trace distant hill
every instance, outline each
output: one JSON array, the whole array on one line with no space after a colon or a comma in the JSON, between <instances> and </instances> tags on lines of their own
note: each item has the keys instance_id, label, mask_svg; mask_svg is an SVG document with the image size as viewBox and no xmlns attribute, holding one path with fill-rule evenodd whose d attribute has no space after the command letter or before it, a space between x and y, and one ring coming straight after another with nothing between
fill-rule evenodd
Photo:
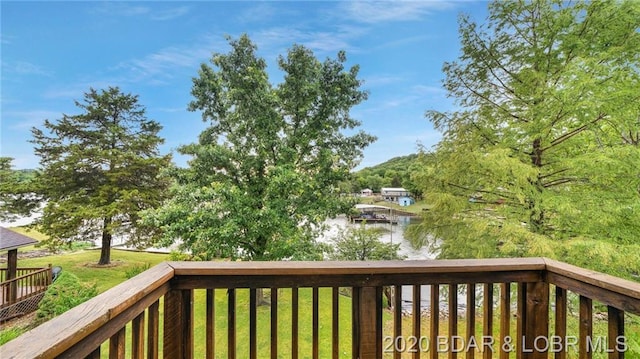
<instances>
[{"instance_id":1,"label":"distant hill","mask_svg":"<svg viewBox=\"0 0 640 359\"><path fill-rule=\"evenodd\" d=\"M419 164L418 163L419 154L408 154L410 155L396 157L374 166L364 168L354 173L350 188L354 192L358 192L363 189L367 188L371 189L375 192L379 192L381 187L403 187L412 192L417 194L418 190L411 180L411 174Z\"/></svg>"},{"instance_id":2,"label":"distant hill","mask_svg":"<svg viewBox=\"0 0 640 359\"><path fill-rule=\"evenodd\" d=\"M415 163L419 155L417 154L410 154L408 155L395 157L382 163L372 166L363 168L355 173L379 173L380 171L395 170L399 170L404 171L414 163Z\"/></svg>"}]
</instances>

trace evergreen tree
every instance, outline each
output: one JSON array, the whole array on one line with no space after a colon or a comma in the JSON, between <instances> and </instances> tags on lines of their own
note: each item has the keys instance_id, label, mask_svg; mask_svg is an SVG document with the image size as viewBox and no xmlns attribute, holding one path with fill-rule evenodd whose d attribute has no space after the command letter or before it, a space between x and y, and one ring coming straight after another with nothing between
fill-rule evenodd
<instances>
[{"instance_id":1,"label":"evergreen tree","mask_svg":"<svg viewBox=\"0 0 640 359\"><path fill-rule=\"evenodd\" d=\"M49 244L54 247L76 240L93 240L101 237L102 248L99 264L109 264L112 239L115 234L125 236L130 243L137 244L150 240L158 232L152 228L143 227L139 218L139 211L158 206L165 197L168 181L160 175L161 171L170 165L170 155L160 155L157 147L165 141L157 135L162 127L156 122L146 118L144 108L138 102L138 96L122 93L119 88L110 87L99 92L93 89L85 93L83 102L76 101L76 106L84 112L77 115L66 115L54 122L45 119L44 129L32 128L36 154L40 157L41 171L37 179L39 190L47 201L39 224L42 231L50 236Z\"/></svg>"},{"instance_id":2,"label":"evergreen tree","mask_svg":"<svg viewBox=\"0 0 640 359\"><path fill-rule=\"evenodd\" d=\"M496 2L490 4L487 24L480 25L463 16L460 20L461 55L458 61L444 64L445 87L456 100L459 110L448 113L429 111L427 115L444 136L437 149L436 159L416 175L434 206L421 226L413 229L414 240L438 247L442 257L473 257L543 255L558 257L568 253L582 242L603 241L610 243L609 252L637 242L640 231L640 148L637 141L640 124L640 56L640 3L633 1L566 2L562 1ZM584 261L584 252L565 259L576 262ZM626 274L640 271L637 259ZM598 263L586 258L587 265L593 267ZM639 253L637 247L627 249Z\"/></svg>"}]
</instances>

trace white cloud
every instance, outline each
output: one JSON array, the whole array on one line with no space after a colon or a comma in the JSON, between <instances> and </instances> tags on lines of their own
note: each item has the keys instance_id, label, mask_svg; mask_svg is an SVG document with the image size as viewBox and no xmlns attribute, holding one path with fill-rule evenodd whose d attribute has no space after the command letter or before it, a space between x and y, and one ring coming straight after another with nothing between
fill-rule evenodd
<instances>
[{"instance_id":1,"label":"white cloud","mask_svg":"<svg viewBox=\"0 0 640 359\"><path fill-rule=\"evenodd\" d=\"M167 9L151 13L151 19L159 21L163 21L173 19L184 15L188 13L191 7L185 6L180 7Z\"/></svg>"},{"instance_id":2,"label":"white cloud","mask_svg":"<svg viewBox=\"0 0 640 359\"><path fill-rule=\"evenodd\" d=\"M47 71L42 67L38 65L29 62L23 61L18 61L10 63L4 62L3 61L2 66L5 77L7 74L34 75L51 76L52 74L51 72Z\"/></svg>"},{"instance_id":3,"label":"white cloud","mask_svg":"<svg viewBox=\"0 0 640 359\"><path fill-rule=\"evenodd\" d=\"M149 14L152 10L148 7L139 5L133 5L133 3L119 2L103 2L100 6L94 9L96 12L109 15L118 16L136 16Z\"/></svg>"},{"instance_id":4,"label":"white cloud","mask_svg":"<svg viewBox=\"0 0 640 359\"><path fill-rule=\"evenodd\" d=\"M395 75L375 75L367 77L363 77L364 83L364 87L374 87L387 85L400 82L404 80L402 77Z\"/></svg>"},{"instance_id":5,"label":"white cloud","mask_svg":"<svg viewBox=\"0 0 640 359\"><path fill-rule=\"evenodd\" d=\"M441 87L437 86L418 85L414 85L412 88L412 92L418 95L423 95L440 96L444 97L447 93L445 89Z\"/></svg>"},{"instance_id":6,"label":"white cloud","mask_svg":"<svg viewBox=\"0 0 640 359\"><path fill-rule=\"evenodd\" d=\"M114 16L123 16L127 17L140 16L148 16L151 20L162 21L173 19L184 15L188 13L191 7L187 6L182 6L158 10L153 9L147 6L139 5L138 3L120 2L105 2L93 11L103 14Z\"/></svg>"},{"instance_id":7,"label":"white cloud","mask_svg":"<svg viewBox=\"0 0 640 359\"><path fill-rule=\"evenodd\" d=\"M14 37L12 36L0 33L0 43L3 44L11 44Z\"/></svg>"},{"instance_id":8,"label":"white cloud","mask_svg":"<svg viewBox=\"0 0 640 359\"><path fill-rule=\"evenodd\" d=\"M267 51L272 51L278 54L284 54L283 48L288 48L295 43L303 45L316 52L323 54L334 54L341 49L350 52L357 52L358 49L351 44L351 40L355 39L363 35L366 31L359 27L351 26L337 26L332 32L326 31L308 30L302 26L298 27L275 27L263 30L250 35L258 45L260 49L267 49Z\"/></svg>"},{"instance_id":9,"label":"white cloud","mask_svg":"<svg viewBox=\"0 0 640 359\"><path fill-rule=\"evenodd\" d=\"M113 70L126 70L121 81L130 82L150 81L157 83L164 83L164 79L174 78L174 74L179 73L180 69L190 69L195 73L200 63L205 62L211 57L212 52L222 47L224 43L224 39L217 40L205 39L199 43L183 46L172 46L164 48L140 58L133 59L120 63Z\"/></svg>"},{"instance_id":10,"label":"white cloud","mask_svg":"<svg viewBox=\"0 0 640 359\"><path fill-rule=\"evenodd\" d=\"M62 117L62 113L46 110L30 110L28 111L12 111L3 113L3 122L11 122L7 129L20 131L29 129L35 126L41 126L45 119L54 120Z\"/></svg>"},{"instance_id":11,"label":"white cloud","mask_svg":"<svg viewBox=\"0 0 640 359\"><path fill-rule=\"evenodd\" d=\"M260 3L247 9L240 14L237 18L239 22L246 23L253 23L262 22L268 20L277 15L279 16L283 16L282 10L277 10L275 7L268 3ZM286 15L294 15L290 13Z\"/></svg>"},{"instance_id":12,"label":"white cloud","mask_svg":"<svg viewBox=\"0 0 640 359\"><path fill-rule=\"evenodd\" d=\"M450 2L430 0L428 1L351 1L343 3L343 9L345 16L356 21L366 23L375 23L397 21L413 21L422 19L425 16L437 11L452 8L454 4Z\"/></svg>"}]
</instances>

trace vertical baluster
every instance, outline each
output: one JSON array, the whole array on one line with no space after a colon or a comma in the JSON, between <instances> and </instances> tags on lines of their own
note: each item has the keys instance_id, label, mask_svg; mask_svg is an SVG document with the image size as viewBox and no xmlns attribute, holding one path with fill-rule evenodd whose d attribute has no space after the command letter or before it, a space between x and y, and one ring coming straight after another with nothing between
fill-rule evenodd
<instances>
[{"instance_id":1,"label":"vertical baluster","mask_svg":"<svg viewBox=\"0 0 640 359\"><path fill-rule=\"evenodd\" d=\"M276 359L278 351L278 292L278 288L273 288L272 286L271 291L271 337L271 346L270 350L272 359Z\"/></svg>"},{"instance_id":2,"label":"vertical baluster","mask_svg":"<svg viewBox=\"0 0 640 359\"><path fill-rule=\"evenodd\" d=\"M475 340L475 308L476 288L475 284L471 283L467 285L467 308L466 313L467 327L466 325L467 338L466 343L470 343L472 339ZM466 351L466 359L475 359L475 350L470 349Z\"/></svg>"},{"instance_id":3,"label":"vertical baluster","mask_svg":"<svg viewBox=\"0 0 640 359\"><path fill-rule=\"evenodd\" d=\"M560 344L562 349L566 348L565 347L565 340L567 333L567 291L561 287L555 286L555 335L560 338ZM566 359L567 355L566 350L557 350L555 354L555 359Z\"/></svg>"},{"instance_id":4,"label":"vertical baluster","mask_svg":"<svg viewBox=\"0 0 640 359\"><path fill-rule=\"evenodd\" d=\"M153 303L148 309L148 315L147 344L147 359L158 359L159 353L159 300Z\"/></svg>"},{"instance_id":5,"label":"vertical baluster","mask_svg":"<svg viewBox=\"0 0 640 359\"><path fill-rule=\"evenodd\" d=\"M608 306L608 339L609 359L624 359L624 352L618 350L620 345L624 344L624 311L618 309L610 306Z\"/></svg>"},{"instance_id":6,"label":"vertical baluster","mask_svg":"<svg viewBox=\"0 0 640 359\"><path fill-rule=\"evenodd\" d=\"M483 314L483 336L488 337L493 337L493 283L484 283ZM484 350L483 357L485 359L492 359L492 350Z\"/></svg>"},{"instance_id":7,"label":"vertical baluster","mask_svg":"<svg viewBox=\"0 0 640 359\"><path fill-rule=\"evenodd\" d=\"M318 359L319 353L319 345L318 341L319 335L319 291L318 287L313 287L312 290L312 355L313 359Z\"/></svg>"},{"instance_id":8,"label":"vertical baluster","mask_svg":"<svg viewBox=\"0 0 640 359\"><path fill-rule=\"evenodd\" d=\"M215 289L206 289L206 334L205 338L206 344L206 359L215 359Z\"/></svg>"},{"instance_id":9,"label":"vertical baluster","mask_svg":"<svg viewBox=\"0 0 640 359\"><path fill-rule=\"evenodd\" d=\"M416 347L408 347L414 343L407 342L407 350L413 351L413 358L418 359L420 358L419 341L420 336L421 338L421 285L413 285L413 304L412 308L413 330L413 334L416 339L417 337L417 342L415 343Z\"/></svg>"},{"instance_id":10,"label":"vertical baluster","mask_svg":"<svg viewBox=\"0 0 640 359\"><path fill-rule=\"evenodd\" d=\"M144 330L145 314L143 310L132 322L132 348L131 350L133 359L140 359L144 357Z\"/></svg>"},{"instance_id":11,"label":"vertical baluster","mask_svg":"<svg viewBox=\"0 0 640 359\"><path fill-rule=\"evenodd\" d=\"M235 313L236 309L236 292L234 288L228 288L228 322L227 339L227 343L228 359L236 359L236 317Z\"/></svg>"},{"instance_id":12,"label":"vertical baluster","mask_svg":"<svg viewBox=\"0 0 640 359\"><path fill-rule=\"evenodd\" d=\"M459 349L455 347L456 343L453 339L457 336L457 323L458 325L457 316L458 302L457 291L458 287L457 284L451 284L449 287L449 322L448 320L449 328L449 338L451 338L449 347L450 349L448 357L451 359L457 359L457 354L456 350Z\"/></svg>"},{"instance_id":13,"label":"vertical baluster","mask_svg":"<svg viewBox=\"0 0 640 359\"><path fill-rule=\"evenodd\" d=\"M100 359L101 357L101 348L99 345L95 350L85 357L85 359Z\"/></svg>"},{"instance_id":14,"label":"vertical baluster","mask_svg":"<svg viewBox=\"0 0 640 359\"><path fill-rule=\"evenodd\" d=\"M579 359L592 359L592 354L588 347L587 342L588 338L592 338L592 301L589 297L580 296L579 313Z\"/></svg>"},{"instance_id":15,"label":"vertical baluster","mask_svg":"<svg viewBox=\"0 0 640 359\"><path fill-rule=\"evenodd\" d=\"M525 331L523 329L526 322L526 290L527 284L519 281L517 288L517 320L516 331L517 359L523 359L524 353L522 346Z\"/></svg>"},{"instance_id":16,"label":"vertical baluster","mask_svg":"<svg viewBox=\"0 0 640 359\"><path fill-rule=\"evenodd\" d=\"M360 292L361 288L357 287L352 287L352 358L360 358L360 349L359 345L360 341L360 326L359 328L360 320L360 312L361 314L360 305Z\"/></svg>"},{"instance_id":17,"label":"vertical baluster","mask_svg":"<svg viewBox=\"0 0 640 359\"><path fill-rule=\"evenodd\" d=\"M299 297L298 288L291 288L292 294L292 350L291 357L294 359L298 358L298 328L299 326L298 317L299 311L298 313Z\"/></svg>"},{"instance_id":18,"label":"vertical baluster","mask_svg":"<svg viewBox=\"0 0 640 359\"><path fill-rule=\"evenodd\" d=\"M431 355L431 359L438 359L438 353L436 349L437 337L439 333L439 316L440 312L439 293L439 285L434 283L431 287L430 299L431 303L430 332L430 337L429 339L431 347L430 350Z\"/></svg>"},{"instance_id":19,"label":"vertical baluster","mask_svg":"<svg viewBox=\"0 0 640 359\"><path fill-rule=\"evenodd\" d=\"M125 358L125 338L126 330L124 326L115 334L110 338L109 349L109 359L121 359Z\"/></svg>"},{"instance_id":20,"label":"vertical baluster","mask_svg":"<svg viewBox=\"0 0 640 359\"><path fill-rule=\"evenodd\" d=\"M249 289L249 338L250 346L249 350L251 359L257 359L257 295L258 291L254 288ZM262 289L258 292L262 295Z\"/></svg>"},{"instance_id":21,"label":"vertical baluster","mask_svg":"<svg viewBox=\"0 0 640 359\"><path fill-rule=\"evenodd\" d=\"M332 359L339 359L339 317L339 287L333 287L332 290Z\"/></svg>"},{"instance_id":22,"label":"vertical baluster","mask_svg":"<svg viewBox=\"0 0 640 359\"><path fill-rule=\"evenodd\" d=\"M402 338L402 286L396 285L394 288L394 327L393 344L395 344L395 338ZM401 352L394 350L394 359L401 359ZM394 348L395 350L395 345L392 345Z\"/></svg>"},{"instance_id":23,"label":"vertical baluster","mask_svg":"<svg viewBox=\"0 0 640 359\"><path fill-rule=\"evenodd\" d=\"M505 338L510 336L510 320L511 316L510 289L511 283L502 283L500 290L500 308L501 312L500 317L500 344L504 343ZM508 359L510 351L502 345L500 345L500 359Z\"/></svg>"}]
</instances>

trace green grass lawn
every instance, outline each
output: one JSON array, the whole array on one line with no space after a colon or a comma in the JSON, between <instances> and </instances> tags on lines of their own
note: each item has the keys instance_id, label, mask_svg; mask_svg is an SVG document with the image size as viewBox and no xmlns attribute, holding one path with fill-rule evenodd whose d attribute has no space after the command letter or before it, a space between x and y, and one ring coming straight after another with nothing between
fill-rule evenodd
<instances>
[{"instance_id":1,"label":"green grass lawn","mask_svg":"<svg viewBox=\"0 0 640 359\"><path fill-rule=\"evenodd\" d=\"M126 271L133 268L148 265L153 266L169 259L168 254L163 254L118 250L112 250L111 255L111 260L112 264L108 266L97 266L100 255L100 250L82 250L78 251L36 258L21 259L17 262L19 267L38 267L50 265L62 267L62 271L68 271L77 276L81 282L91 284L96 284L98 291L103 292L112 287L126 280Z\"/></svg>"}]
</instances>

